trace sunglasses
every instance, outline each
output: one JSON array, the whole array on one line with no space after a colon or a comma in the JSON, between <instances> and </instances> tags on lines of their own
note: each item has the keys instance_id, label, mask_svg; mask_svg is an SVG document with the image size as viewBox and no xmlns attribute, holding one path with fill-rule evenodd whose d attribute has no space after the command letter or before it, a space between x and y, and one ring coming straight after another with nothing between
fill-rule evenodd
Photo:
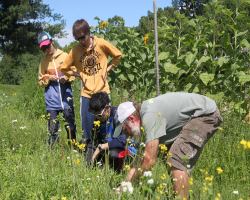
<instances>
[{"instance_id":1,"label":"sunglasses","mask_svg":"<svg viewBox=\"0 0 250 200\"><path fill-rule=\"evenodd\" d=\"M87 36L85 35L83 35L78 38L75 39L78 41L85 40Z\"/></svg>"},{"instance_id":2,"label":"sunglasses","mask_svg":"<svg viewBox=\"0 0 250 200\"><path fill-rule=\"evenodd\" d=\"M51 46L51 44L47 45L45 45L41 47L41 50L44 51L50 48Z\"/></svg>"}]
</instances>

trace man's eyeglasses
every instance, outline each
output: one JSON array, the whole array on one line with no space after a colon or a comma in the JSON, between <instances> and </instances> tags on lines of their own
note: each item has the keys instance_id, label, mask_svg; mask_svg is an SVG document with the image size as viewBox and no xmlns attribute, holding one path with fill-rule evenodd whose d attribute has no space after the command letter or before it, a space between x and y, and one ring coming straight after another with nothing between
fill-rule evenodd
<instances>
[{"instance_id":1,"label":"man's eyeglasses","mask_svg":"<svg viewBox=\"0 0 250 200\"><path fill-rule=\"evenodd\" d=\"M45 45L41 47L41 50L44 51L50 48L51 46L51 44L47 45Z\"/></svg>"}]
</instances>

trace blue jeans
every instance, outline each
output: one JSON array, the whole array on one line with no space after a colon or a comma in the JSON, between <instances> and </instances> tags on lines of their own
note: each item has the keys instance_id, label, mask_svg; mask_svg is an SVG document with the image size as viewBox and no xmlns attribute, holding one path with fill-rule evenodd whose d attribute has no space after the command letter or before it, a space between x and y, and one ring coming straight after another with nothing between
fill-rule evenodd
<instances>
[{"instance_id":1,"label":"blue jeans","mask_svg":"<svg viewBox=\"0 0 250 200\"><path fill-rule=\"evenodd\" d=\"M48 121L48 129L50 134L53 135L58 134L59 125L59 121L57 119L58 114L61 112L63 112L63 116L65 120L66 124L65 123L65 127L67 134L67 138L70 139L76 139L76 130L75 119L74 108L72 108L68 107L63 110L49 110L46 112L50 114L50 117Z\"/></svg>"},{"instance_id":2,"label":"blue jeans","mask_svg":"<svg viewBox=\"0 0 250 200\"><path fill-rule=\"evenodd\" d=\"M94 115L88 111L89 107L89 101L90 99L86 97L82 96L81 95L80 104L81 102L80 112L81 118L81 122L83 134L83 138L85 138L87 142L90 141L91 141L91 133L93 126L94 119Z\"/></svg>"}]
</instances>

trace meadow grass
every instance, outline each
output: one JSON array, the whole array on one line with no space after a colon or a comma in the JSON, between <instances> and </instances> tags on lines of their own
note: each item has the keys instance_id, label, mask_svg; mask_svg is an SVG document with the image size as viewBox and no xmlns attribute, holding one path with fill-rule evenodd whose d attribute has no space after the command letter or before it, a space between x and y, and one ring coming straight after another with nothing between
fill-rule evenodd
<instances>
[{"instance_id":1,"label":"meadow grass","mask_svg":"<svg viewBox=\"0 0 250 200\"><path fill-rule=\"evenodd\" d=\"M19 108L15 105L20 105L19 98L22 92L18 86L12 86L0 85L0 122L1 137L0 142L0 199L47 199L57 200L74 199L167 199L174 199L172 191L172 186L170 177L165 164L164 159L160 159L152 171L152 177L142 177L134 186L134 190L133 194L124 194L121 196L116 195L113 190L125 177L127 165L124 168L124 172L120 174L116 173L106 165L102 168L93 167L93 168L86 166L83 155L69 148L67 144L65 130L61 129L61 139L58 145L52 150L47 147L47 127L46 120L42 117L32 117L26 113L24 108ZM223 112L224 122L220 129L208 143L205 148L192 174L190 193L190 199L218 199L233 200L237 199L250 200L250 149L243 148L240 142L242 139L250 141L249 125L244 123L237 115L230 111ZM78 98L79 92L77 88L75 92L76 113L78 126L79 131L79 107ZM78 140L82 135L78 130ZM37 101L31 98L30 101Z\"/></svg>"}]
</instances>

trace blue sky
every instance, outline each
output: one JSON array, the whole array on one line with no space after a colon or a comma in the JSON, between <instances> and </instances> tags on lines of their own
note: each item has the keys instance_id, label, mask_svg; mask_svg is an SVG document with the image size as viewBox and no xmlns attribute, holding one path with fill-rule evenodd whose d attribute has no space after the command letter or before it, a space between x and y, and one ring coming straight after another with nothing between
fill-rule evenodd
<instances>
[{"instance_id":1,"label":"blue sky","mask_svg":"<svg viewBox=\"0 0 250 200\"><path fill-rule=\"evenodd\" d=\"M153 0L44 0L44 3L49 5L53 12L62 14L62 15L66 22L65 30L68 34L68 36L62 39L58 40L61 46L65 46L63 45L68 44L73 41L71 30L73 24L75 20L83 18L83 19L87 20L89 24L93 26L97 24L94 19L97 15L101 20L106 20L116 15L123 17L125 21L125 26L137 26L139 22L140 16L146 16L148 10L153 11ZM171 5L172 0L156 0L156 4L158 8L161 7L161 8L166 7Z\"/></svg>"}]
</instances>

